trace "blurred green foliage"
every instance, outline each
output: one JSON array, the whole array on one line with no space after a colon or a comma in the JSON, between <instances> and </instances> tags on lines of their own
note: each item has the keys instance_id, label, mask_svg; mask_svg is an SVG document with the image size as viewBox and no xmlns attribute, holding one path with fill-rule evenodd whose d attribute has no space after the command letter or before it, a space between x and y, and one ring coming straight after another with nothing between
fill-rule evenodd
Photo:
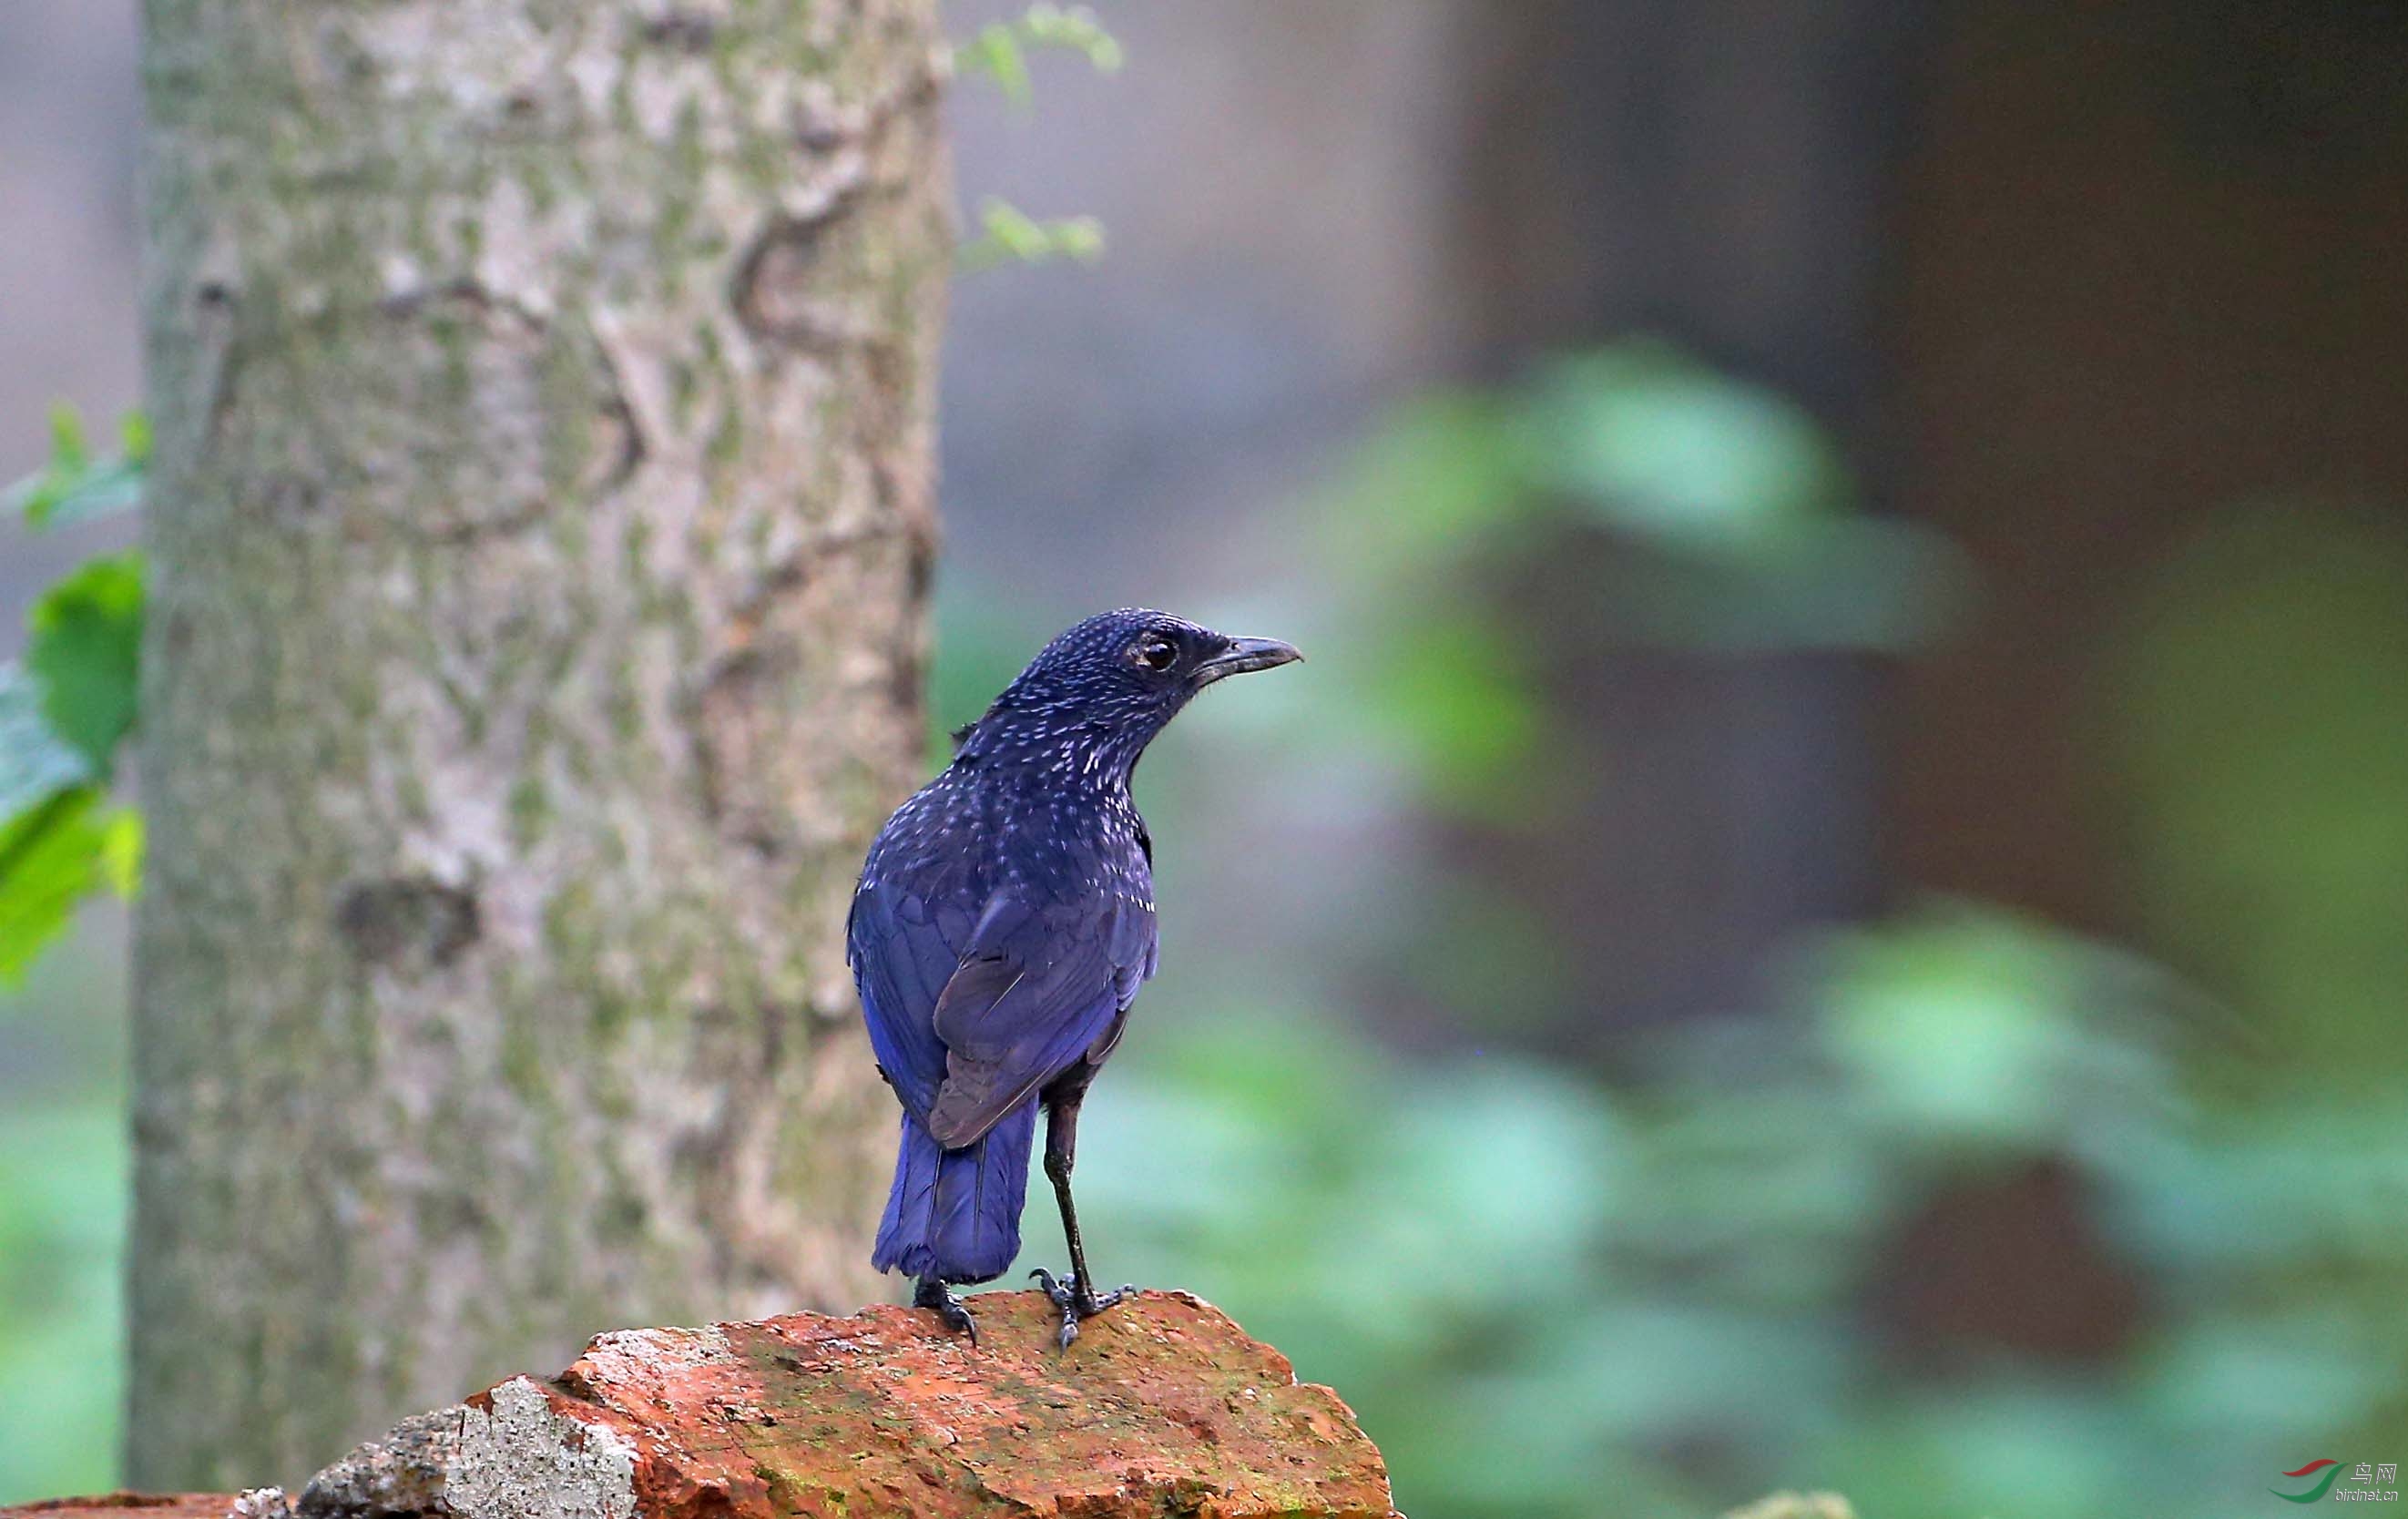
<instances>
[{"instance_id":1,"label":"blurred green foliage","mask_svg":"<svg viewBox=\"0 0 2408 1519\"><path fill-rule=\"evenodd\" d=\"M45 593L32 608L24 667L40 695L40 712L58 737L78 751L94 775L107 775L118 745L134 723L144 595L143 575L138 552L92 559Z\"/></svg>"},{"instance_id":2,"label":"blurred green foliage","mask_svg":"<svg viewBox=\"0 0 2408 1519\"><path fill-rule=\"evenodd\" d=\"M1103 257L1106 237L1101 222L1091 216L1040 221L1030 217L999 198L988 197L979 209L980 235L963 244L956 255L956 267L967 274L1007 263L1041 264L1064 259L1090 264Z\"/></svg>"},{"instance_id":3,"label":"blurred green foliage","mask_svg":"<svg viewBox=\"0 0 2408 1519\"><path fill-rule=\"evenodd\" d=\"M1084 6L1065 7L1039 1L1015 18L988 23L954 50L954 65L961 74L982 74L992 79L1012 104L1025 108L1034 102L1027 53L1036 49L1057 49L1079 53L1097 73L1116 73L1125 61L1122 47L1091 8Z\"/></svg>"},{"instance_id":4,"label":"blurred green foliage","mask_svg":"<svg viewBox=\"0 0 2408 1519\"><path fill-rule=\"evenodd\" d=\"M137 504L150 451L150 431L146 414L131 412L120 423L120 452L108 456L94 455L82 417L73 407L61 402L50 410L50 456L42 471L0 492L0 512L17 513L35 528L65 524L126 509Z\"/></svg>"},{"instance_id":5,"label":"blurred green foliage","mask_svg":"<svg viewBox=\"0 0 2408 1519\"><path fill-rule=\"evenodd\" d=\"M2241 506L2211 516L2182 552L2159 566L2131 609L2100 691L2108 761L2135 802L2126 836L2139 861L2140 912L2152 939L2254 1014L2266 1059L2242 1081L2265 1081L2265 1067L2313 1074L2314 1082L2396 1083L2408 1065L2408 1046L2398 1038L2408 999L2408 539L2398 515L2297 499Z\"/></svg>"},{"instance_id":6,"label":"blurred green foliage","mask_svg":"<svg viewBox=\"0 0 2408 1519\"><path fill-rule=\"evenodd\" d=\"M129 809L109 809L98 787L81 783L63 790L0 827L0 985L21 984L36 953L66 932L80 903L104 889L127 898L138 888L142 838L140 816Z\"/></svg>"},{"instance_id":7,"label":"blurred green foliage","mask_svg":"<svg viewBox=\"0 0 2408 1519\"><path fill-rule=\"evenodd\" d=\"M1642 340L1544 364L1526 381L1502 391L1444 394L1407 404L1377 430L1315 509L1325 556L1337 574L1391 595L1399 589L1461 594L1484 562L1583 530L1612 537L1631 566L1598 597L1614 605L1632 641L1732 651L1831 647L1902 653L1929 640L1963 591L1963 572L1945 540L1908 521L1864 515L1854 479L1825 433L1792 402L1712 370L1666 344Z\"/></svg>"},{"instance_id":8,"label":"blurred green foliage","mask_svg":"<svg viewBox=\"0 0 2408 1519\"><path fill-rule=\"evenodd\" d=\"M2406 550L2395 529L2282 508L2215 522L2157 574L2103 653L2098 774L2141 822L2134 876L2169 950L2207 943L2214 998L2140 955L1972 903L1943 902L1798 944L1766 1013L1682 1027L1622 1053L1609 1077L1512 1052L1550 1020L1564 947L1533 937L1500 890L1388 851L1288 928L1288 958L1260 976L1300 1000L1219 999L1139 1031L1091 1102L1082 1169L1102 1269L1198 1289L1349 1396L1393 1462L1401 1508L1425 1516L1708 1512L1778 1485L1838 1488L1867 1513L2062 1515L2231 1510L2310 1455L2394 1458L2408 1442L2408 1111L2375 1029L2398 1026L2401 905ZM1548 675L1574 630L1531 623L1512 570L1597 537L1611 546L1590 592L1621 648L1906 654L1943 632L1972 587L1952 548L1906 524L1866 517L1832 449L1795 408L1649 343L1557 363L1508 390L1434 396L1399 408L1315 508L1325 580L1293 615L1319 679L1285 737L1406 818L1453 815L1487 829L1551 828L1586 773ZM1453 1050L1404 1061L1334 1010L1370 961L1395 969L1457 1030ZM1157 783L1148 809L1168 812L1238 758L1233 745ZM1212 830L1161 817L1168 861ZM1176 945L1154 1006L1176 1000ZM1059 1254L1041 1225L1030 1259ZM2295 1022L2329 1035L2285 1043Z\"/></svg>"},{"instance_id":9,"label":"blurred green foliage","mask_svg":"<svg viewBox=\"0 0 2408 1519\"><path fill-rule=\"evenodd\" d=\"M39 952L64 933L80 901L104 888L129 896L138 885L142 831L138 812L106 805L119 747L135 723L145 587L140 555L128 552L92 559L39 595L28 613L26 651L22 661L0 663L0 987L18 984ZM7 494L31 528L126 509L136 502L149 451L148 427L136 414L122 426L124 452L112 460L93 457L77 414L63 407L53 413L51 461L44 470Z\"/></svg>"},{"instance_id":10,"label":"blurred green foliage","mask_svg":"<svg viewBox=\"0 0 2408 1519\"><path fill-rule=\"evenodd\" d=\"M2212 1109L2187 1093L2158 979L2118 953L1965 905L1939 905L1887 926L1835 937L1800 965L1797 1020L1690 1031L1656 1049L1641 1079L1612 1087L1501 1054L1403 1064L1327 1020L1239 1009L1132 1040L1132 1060L1091 1098L1080 1170L1092 1237L1112 1274L1197 1289L1348 1397L1390 1457L1402 1508L1438 1517L1596 1513L1703 1514L1784 1483L1838 1488L1868 1513L2062 1515L2224 1510L2311 1450L2385 1452L2408 1424L2408 1308L2393 1289L2408 1269L2408 1103L2398 1097ZM1935 1198L2040 1162L2067 1170L2107 1267L2142 1284L2143 1316L2119 1357L2053 1356L1972 1338L1932 1366L1880 1309L1897 1240Z\"/></svg>"},{"instance_id":11,"label":"blurred green foliage","mask_svg":"<svg viewBox=\"0 0 2408 1519\"><path fill-rule=\"evenodd\" d=\"M1347 636L1322 641L1336 666L1324 687L1343 709L1321 716L1401 769L1426 805L1492 825L1541 824L1557 810L1563 757L1542 674L1592 632L1578 626L1517 626L1511 609L1531 601L1528 570L1594 544L1582 605L1616 648L1676 648L1727 655L1805 651L1904 653L1934 638L1964 594L1965 574L1951 546L1916 523L1863 514L1850 472L1812 418L1780 396L1716 373L1668 345L1645 340L1546 363L1525 382L1498 391L1441 393L1399 406L1308 509L1331 599L1308 612ZM1416 656L1408 663L1383 657L1409 639Z\"/></svg>"},{"instance_id":12,"label":"blurred green foliage","mask_svg":"<svg viewBox=\"0 0 2408 1519\"><path fill-rule=\"evenodd\" d=\"M1943 900L1794 945L1766 1010L1652 1035L1597 1070L1534 1054L1561 1006L1564 954L1497 885L1437 870L1398 838L1431 818L1502 830L1553 827L1580 788L1612 784L1565 751L1562 696L1516 612L1515 566L1588 540L1622 646L1907 653L1942 632L1969 588L1951 549L1906 523L1866 516L1838 452L1797 408L1651 343L1562 361L1503 391L1431 397L1401 408L1309 509L1312 599L1211 620L1297 638L1313 663L1182 726L1140 776L1172 910L1162 981L1087 1112L1079 1179L1096 1265L1112 1279L1197 1289L1350 1398L1392 1461L1401 1508L1422 1519L1708 1513L1773 1487L1835 1488L1884 1518L2250 1512L2274 1472L2319 1456L2399 1460L2408 1437L2408 1104L2390 1074L2401 946L2408 551L2379 523L2291 506L2221 516L2154 575L2100 663L2098 772L2128 800L2140 917L2214 998L2141 955L1974 903ZM116 1260L126 1157L107 1066L42 1104L0 1081L0 1499L106 1485L114 1429ZM1061 618L975 583L949 608L932 703L945 726L969 720ZM1260 890L1312 874L1265 954L1202 962L1199 894L1217 869ZM1343 853L1297 833L1271 871L1230 818L1280 798L1231 791L1273 768L1302 789L1282 829L1350 825ZM1363 1009L1365 973L1399 968L1451 1030L1409 1058ZM0 689L0 739L38 718L56 795L92 784L93 756L25 686ZM52 990L0 1010L0 1033L89 1015L90 995ZM1060 1266L1062 1244L1039 1188L1024 1265ZM125 604L96 582L79 619Z\"/></svg>"},{"instance_id":13,"label":"blurred green foliage","mask_svg":"<svg viewBox=\"0 0 2408 1519\"><path fill-rule=\"evenodd\" d=\"M1115 74L1125 61L1122 46L1089 7L1058 5L1040 0L1014 18L987 23L953 50L953 65L959 75L982 75L992 80L1011 105L1024 110L1033 105L1035 96L1028 55L1032 50L1054 50L1078 53L1097 74ZM978 235L965 241L956 253L956 269L966 275L1008 263L1041 264L1062 260L1091 264L1103 256L1106 239L1101 222L1092 216L1038 220L1000 198L982 199L977 214Z\"/></svg>"},{"instance_id":14,"label":"blurred green foliage","mask_svg":"<svg viewBox=\"0 0 2408 1519\"><path fill-rule=\"evenodd\" d=\"M7 1093L0 1109L0 1503L114 1486L119 1426L122 1240L130 1173L122 1099L114 1093Z\"/></svg>"},{"instance_id":15,"label":"blurred green foliage","mask_svg":"<svg viewBox=\"0 0 2408 1519\"><path fill-rule=\"evenodd\" d=\"M41 594L28 610L22 659L0 663L0 1502L114 1485L120 1395L121 1256L130 1164L124 1134L121 999L88 958L52 955L28 984L37 955L67 935L79 905L102 894L129 897L138 885L142 835L139 813L108 800L121 748L134 719L144 585L138 554L93 558ZM63 406L52 411L50 463L36 475L0 494L0 509L20 514L29 530L51 529L128 509L137 503L150 448L147 423L136 413L121 423L118 454L97 454L78 414Z\"/></svg>"}]
</instances>

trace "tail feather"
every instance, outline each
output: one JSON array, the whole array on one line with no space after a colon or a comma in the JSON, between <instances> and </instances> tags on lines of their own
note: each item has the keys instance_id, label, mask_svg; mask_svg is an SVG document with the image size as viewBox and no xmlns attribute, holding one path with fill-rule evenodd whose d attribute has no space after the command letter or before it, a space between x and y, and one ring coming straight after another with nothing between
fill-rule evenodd
<instances>
[{"instance_id":1,"label":"tail feather","mask_svg":"<svg viewBox=\"0 0 2408 1519\"><path fill-rule=\"evenodd\" d=\"M958 1283L983 1282L1003 1273L1017 1254L1038 1106L1033 1097L1001 1120L976 1144L946 1152L913 1115L905 1112L894 1183L873 1251L873 1267Z\"/></svg>"}]
</instances>

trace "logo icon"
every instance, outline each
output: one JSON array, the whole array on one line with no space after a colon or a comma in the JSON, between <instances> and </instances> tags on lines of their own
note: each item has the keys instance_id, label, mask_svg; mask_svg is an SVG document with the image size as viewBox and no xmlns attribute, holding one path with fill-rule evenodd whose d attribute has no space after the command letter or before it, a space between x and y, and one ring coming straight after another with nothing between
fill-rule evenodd
<instances>
[{"instance_id":1,"label":"logo icon","mask_svg":"<svg viewBox=\"0 0 2408 1519\"><path fill-rule=\"evenodd\" d=\"M2324 1498L2341 1473L2340 1464L2335 1460L2329 1458L2313 1461L2282 1476L2292 1479L2307 1478L2321 1472L2311 1487L2297 1493L2287 1493L2270 1487L2269 1492L2287 1501L2302 1504L2315 1502Z\"/></svg>"},{"instance_id":2,"label":"logo icon","mask_svg":"<svg viewBox=\"0 0 2408 1519\"><path fill-rule=\"evenodd\" d=\"M2345 1471L2341 1463L2329 1458L2313 1461L2282 1476L2296 1481L2309 1481L2312 1485L2294 1493L2270 1487L2270 1493L2289 1502L2302 1504L2316 1502L2329 1495L2336 1500L2396 1502L2401 1498L2398 1484L2398 1463L2360 1462L2348 1470L2348 1485L2335 1486Z\"/></svg>"}]
</instances>

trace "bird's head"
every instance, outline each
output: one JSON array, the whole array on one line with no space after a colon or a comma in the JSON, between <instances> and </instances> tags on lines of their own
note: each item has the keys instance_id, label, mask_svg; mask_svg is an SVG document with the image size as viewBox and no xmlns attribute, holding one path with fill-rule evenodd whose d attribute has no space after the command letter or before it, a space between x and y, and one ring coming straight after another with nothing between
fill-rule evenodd
<instances>
[{"instance_id":1,"label":"bird's head","mask_svg":"<svg viewBox=\"0 0 2408 1519\"><path fill-rule=\"evenodd\" d=\"M1277 639L1229 636L1160 611L1132 608L1091 616L1054 638L1004 691L982 718L958 735L962 755L1001 763L1015 762L1125 778L1145 746L1201 689L1228 676L1270 668L1302 659L1296 647Z\"/></svg>"}]
</instances>

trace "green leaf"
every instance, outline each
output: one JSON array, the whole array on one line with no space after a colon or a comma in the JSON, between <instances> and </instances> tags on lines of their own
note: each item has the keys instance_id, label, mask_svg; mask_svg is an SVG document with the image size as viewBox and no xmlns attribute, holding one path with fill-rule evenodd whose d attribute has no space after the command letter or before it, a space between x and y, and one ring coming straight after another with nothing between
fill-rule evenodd
<instances>
[{"instance_id":1,"label":"green leaf","mask_svg":"<svg viewBox=\"0 0 2408 1519\"><path fill-rule=\"evenodd\" d=\"M20 666L12 662L0 666L0 825L31 810L63 791L97 781L98 775L83 752L61 738L42 711L41 686Z\"/></svg>"},{"instance_id":2,"label":"green leaf","mask_svg":"<svg viewBox=\"0 0 2408 1519\"><path fill-rule=\"evenodd\" d=\"M105 795L97 785L82 785L66 790L0 827L0 985L18 986L37 953L64 931L82 898L100 888L110 870L122 867L123 843L110 844L114 818L99 815ZM116 867L107 863L113 847L121 857Z\"/></svg>"},{"instance_id":3,"label":"green leaf","mask_svg":"<svg viewBox=\"0 0 2408 1519\"><path fill-rule=\"evenodd\" d=\"M121 450L125 459L136 466L147 465L151 451L153 434L146 412L135 410L124 414L120 423Z\"/></svg>"},{"instance_id":4,"label":"green leaf","mask_svg":"<svg viewBox=\"0 0 2408 1519\"><path fill-rule=\"evenodd\" d=\"M1098 73L1116 73L1125 63L1125 54L1117 39L1105 28L1093 10L1085 6L1063 7L1047 3L1033 4L1016 24L1021 36L1029 44L1079 51Z\"/></svg>"},{"instance_id":5,"label":"green leaf","mask_svg":"<svg viewBox=\"0 0 2408 1519\"><path fill-rule=\"evenodd\" d=\"M1024 51L1012 26L1006 22L988 23L971 41L955 50L956 69L964 73L984 73L995 80L1008 101L1015 107L1025 107L1033 101L1033 92Z\"/></svg>"},{"instance_id":6,"label":"green leaf","mask_svg":"<svg viewBox=\"0 0 2408 1519\"><path fill-rule=\"evenodd\" d=\"M82 753L98 776L109 773L116 747L134 722L144 597L142 561L137 551L93 559L46 592L32 609L25 664L41 688L42 713L59 737Z\"/></svg>"},{"instance_id":7,"label":"green leaf","mask_svg":"<svg viewBox=\"0 0 2408 1519\"><path fill-rule=\"evenodd\" d=\"M16 984L39 952L65 930L82 898L104 888L126 898L137 890L143 852L143 821L133 810L104 810L105 788L116 749L134 721L144 596L141 557L129 552L90 561L43 595L29 616L30 638L24 664L0 666L0 984ZM59 451L71 456L80 446L79 432L62 426Z\"/></svg>"},{"instance_id":8,"label":"green leaf","mask_svg":"<svg viewBox=\"0 0 2408 1519\"><path fill-rule=\"evenodd\" d=\"M130 901L139 891L146 836L143 815L136 810L122 807L103 820L97 864L100 882L120 898Z\"/></svg>"},{"instance_id":9,"label":"green leaf","mask_svg":"<svg viewBox=\"0 0 2408 1519\"><path fill-rule=\"evenodd\" d=\"M1852 509L1854 489L1836 451L1810 415L1780 395L1724 376L1663 345L1641 341L1555 362L1532 394L1533 417L1547 441L1545 480L1624 531L1704 553L1746 558L1780 553L1804 527Z\"/></svg>"},{"instance_id":10,"label":"green leaf","mask_svg":"<svg viewBox=\"0 0 2408 1519\"><path fill-rule=\"evenodd\" d=\"M1039 264L1063 258L1092 264L1103 255L1105 241L1102 224L1091 216L1038 222L1000 199L989 198L982 204L980 214L982 236L964 245L956 257L963 272L973 272L1007 262Z\"/></svg>"},{"instance_id":11,"label":"green leaf","mask_svg":"<svg viewBox=\"0 0 2408 1519\"><path fill-rule=\"evenodd\" d=\"M83 423L74 408L61 402L50 413L51 456L44 469L0 493L0 506L22 514L28 524L36 528L105 515L137 505L151 442L148 419L140 412L129 413L121 423L122 456L95 461L91 455Z\"/></svg>"},{"instance_id":12,"label":"green leaf","mask_svg":"<svg viewBox=\"0 0 2408 1519\"><path fill-rule=\"evenodd\" d=\"M962 73L983 73L992 78L1011 105L1025 109L1034 99L1025 50L1037 46L1079 51L1099 74L1118 71L1125 58L1120 45L1086 6L1064 7L1042 3L1034 5L1017 20L989 23L955 51L955 67Z\"/></svg>"}]
</instances>

